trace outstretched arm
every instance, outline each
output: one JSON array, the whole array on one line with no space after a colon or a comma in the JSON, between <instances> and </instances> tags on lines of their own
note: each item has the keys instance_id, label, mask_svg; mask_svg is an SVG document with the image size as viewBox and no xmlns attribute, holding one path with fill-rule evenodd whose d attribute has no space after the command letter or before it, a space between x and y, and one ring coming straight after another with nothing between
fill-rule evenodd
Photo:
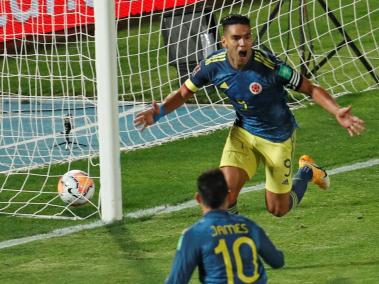
<instances>
[{"instance_id":1,"label":"outstretched arm","mask_svg":"<svg viewBox=\"0 0 379 284\"><path fill-rule=\"evenodd\" d=\"M134 123L136 127L142 127L141 130L142 131L147 127L153 124L163 116L171 112L179 107L185 103L194 93L188 89L185 85L182 85L180 89L173 92L165 98L164 102L160 105L155 101L152 102L152 107L148 109L137 114L135 120L134 118Z\"/></svg>"},{"instance_id":2,"label":"outstretched arm","mask_svg":"<svg viewBox=\"0 0 379 284\"><path fill-rule=\"evenodd\" d=\"M359 135L364 131L364 121L351 113L352 106L344 107L340 107L334 99L326 90L319 86L315 85L310 81L307 78L303 77L302 82L298 91L311 96L314 101L330 113L334 115L339 124L347 130L350 136Z\"/></svg>"}]
</instances>

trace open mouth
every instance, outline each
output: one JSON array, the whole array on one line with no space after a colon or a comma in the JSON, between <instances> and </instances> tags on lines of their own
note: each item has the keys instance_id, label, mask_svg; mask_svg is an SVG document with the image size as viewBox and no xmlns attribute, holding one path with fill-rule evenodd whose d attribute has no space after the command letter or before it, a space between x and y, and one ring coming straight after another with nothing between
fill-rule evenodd
<instances>
[{"instance_id":1,"label":"open mouth","mask_svg":"<svg viewBox=\"0 0 379 284\"><path fill-rule=\"evenodd\" d=\"M242 57L246 57L247 55L247 51L239 51L239 56Z\"/></svg>"}]
</instances>

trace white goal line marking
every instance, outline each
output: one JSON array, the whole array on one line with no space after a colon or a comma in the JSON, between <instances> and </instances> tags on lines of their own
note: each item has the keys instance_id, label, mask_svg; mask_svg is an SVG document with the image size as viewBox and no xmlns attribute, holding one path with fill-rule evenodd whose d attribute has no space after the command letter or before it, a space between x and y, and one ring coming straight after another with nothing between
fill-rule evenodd
<instances>
[{"instance_id":1,"label":"white goal line marking","mask_svg":"<svg viewBox=\"0 0 379 284\"><path fill-rule=\"evenodd\" d=\"M64 236L82 231L83 230L92 229L100 227L107 225L100 220L88 224L72 226L64 228L54 230L48 233L42 234L21 238L4 241L0 242L0 249L3 249L27 243L39 240L43 240L51 238ZM188 208L195 207L197 204L194 199L177 205L158 206L156 207L137 211L126 214L125 217L132 218L138 218L160 214L174 212L182 210ZM379 159L371 159L364 162L360 162L328 170L328 174L331 175L367 168L374 166L379 165ZM264 188L264 184L262 183L260 184L243 188L240 194L253 191L260 190Z\"/></svg>"},{"instance_id":2,"label":"white goal line marking","mask_svg":"<svg viewBox=\"0 0 379 284\"><path fill-rule=\"evenodd\" d=\"M175 205L165 205L159 206L152 208L139 210L127 214L124 216L131 218L137 218L146 217L159 214L174 212L193 207L197 205L197 203L194 199L181 204ZM360 162L349 165L342 166L331 170L327 170L328 175L333 175L337 174L356 170L371 167L379 164L379 159L372 159L364 162ZM261 183L256 185L243 188L240 193L241 194L253 191L260 190L264 189L265 183Z\"/></svg>"}]
</instances>

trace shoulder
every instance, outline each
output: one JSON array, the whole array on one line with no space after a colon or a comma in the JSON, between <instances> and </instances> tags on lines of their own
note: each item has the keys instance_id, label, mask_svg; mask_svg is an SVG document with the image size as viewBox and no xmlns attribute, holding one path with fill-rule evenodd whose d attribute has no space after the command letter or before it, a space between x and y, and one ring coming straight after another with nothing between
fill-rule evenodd
<instances>
[{"instance_id":1,"label":"shoulder","mask_svg":"<svg viewBox=\"0 0 379 284\"><path fill-rule=\"evenodd\" d=\"M226 59L226 49L221 49L212 53L205 59L200 62L195 68L191 74L191 79L192 83L196 85L196 88L191 88L191 86L188 86L192 92L198 91L197 90L197 87L204 86L203 85L208 82L211 82L214 77L218 74L225 72L228 67Z\"/></svg>"},{"instance_id":2,"label":"shoulder","mask_svg":"<svg viewBox=\"0 0 379 284\"><path fill-rule=\"evenodd\" d=\"M275 69L275 68L279 63L280 65L281 60L272 53L268 51L260 49L254 48L253 47L253 51L254 57L253 55L253 60L271 69Z\"/></svg>"},{"instance_id":3,"label":"shoulder","mask_svg":"<svg viewBox=\"0 0 379 284\"><path fill-rule=\"evenodd\" d=\"M273 62L274 64L276 61L280 61L280 60L277 55L276 55L271 51L267 49L263 49L253 48L253 50L254 54L260 57L264 58Z\"/></svg>"},{"instance_id":4,"label":"shoulder","mask_svg":"<svg viewBox=\"0 0 379 284\"><path fill-rule=\"evenodd\" d=\"M241 223L245 223L251 230L260 229L259 225L254 221L247 217L242 215L232 215L232 218L234 218L236 222L237 221Z\"/></svg>"},{"instance_id":5,"label":"shoulder","mask_svg":"<svg viewBox=\"0 0 379 284\"><path fill-rule=\"evenodd\" d=\"M217 64L213 64L211 63L216 63L224 61L226 61L226 50L224 49L220 49L213 52L199 63L194 69L191 75L194 76L198 74L201 76L206 74L209 70L214 68Z\"/></svg>"},{"instance_id":6,"label":"shoulder","mask_svg":"<svg viewBox=\"0 0 379 284\"><path fill-rule=\"evenodd\" d=\"M188 235L192 237L198 235L199 233L205 229L203 228L207 226L207 223L204 217L200 219L199 220L189 227L183 230L182 234L184 235Z\"/></svg>"},{"instance_id":7,"label":"shoulder","mask_svg":"<svg viewBox=\"0 0 379 284\"><path fill-rule=\"evenodd\" d=\"M217 50L212 53L204 60L204 66L213 65L212 63L220 62L225 61L226 61L226 50L224 49L219 49L221 50Z\"/></svg>"},{"instance_id":8,"label":"shoulder","mask_svg":"<svg viewBox=\"0 0 379 284\"><path fill-rule=\"evenodd\" d=\"M252 223L255 224L255 222L247 217L243 215L230 215L233 217L242 221L244 221L248 223Z\"/></svg>"},{"instance_id":9,"label":"shoulder","mask_svg":"<svg viewBox=\"0 0 379 284\"><path fill-rule=\"evenodd\" d=\"M193 225L184 229L181 234L178 242L177 249L178 250L180 250L183 246L186 247L187 247L193 243L194 238L198 235L197 233L196 224Z\"/></svg>"}]
</instances>

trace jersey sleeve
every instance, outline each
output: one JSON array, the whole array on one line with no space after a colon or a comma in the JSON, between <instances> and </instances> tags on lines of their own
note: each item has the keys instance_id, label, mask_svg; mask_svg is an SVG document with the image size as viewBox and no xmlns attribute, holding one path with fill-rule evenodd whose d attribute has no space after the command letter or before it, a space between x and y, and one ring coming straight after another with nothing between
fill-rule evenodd
<instances>
[{"instance_id":1,"label":"jersey sleeve","mask_svg":"<svg viewBox=\"0 0 379 284\"><path fill-rule=\"evenodd\" d=\"M193 241L193 235L191 238L191 233L188 231L183 233L179 240L175 257L173 262L171 271L169 275L166 279L165 284L188 283L194 270L198 264L199 255L199 251L196 245Z\"/></svg>"},{"instance_id":2,"label":"jersey sleeve","mask_svg":"<svg viewBox=\"0 0 379 284\"><path fill-rule=\"evenodd\" d=\"M277 80L284 86L288 88L293 90L297 90L299 89L302 82L302 77L300 73L299 73L289 65L277 58L275 58L276 60L275 72Z\"/></svg>"},{"instance_id":3,"label":"jersey sleeve","mask_svg":"<svg viewBox=\"0 0 379 284\"><path fill-rule=\"evenodd\" d=\"M259 254L265 262L273 268L280 268L284 266L284 255L282 251L278 250L266 234L262 228L258 227L258 231L260 243L259 250Z\"/></svg>"},{"instance_id":4,"label":"jersey sleeve","mask_svg":"<svg viewBox=\"0 0 379 284\"><path fill-rule=\"evenodd\" d=\"M195 93L196 91L205 85L209 82L209 79L207 67L204 60L202 61L195 67L190 76L184 83L187 88L191 91Z\"/></svg>"}]
</instances>

